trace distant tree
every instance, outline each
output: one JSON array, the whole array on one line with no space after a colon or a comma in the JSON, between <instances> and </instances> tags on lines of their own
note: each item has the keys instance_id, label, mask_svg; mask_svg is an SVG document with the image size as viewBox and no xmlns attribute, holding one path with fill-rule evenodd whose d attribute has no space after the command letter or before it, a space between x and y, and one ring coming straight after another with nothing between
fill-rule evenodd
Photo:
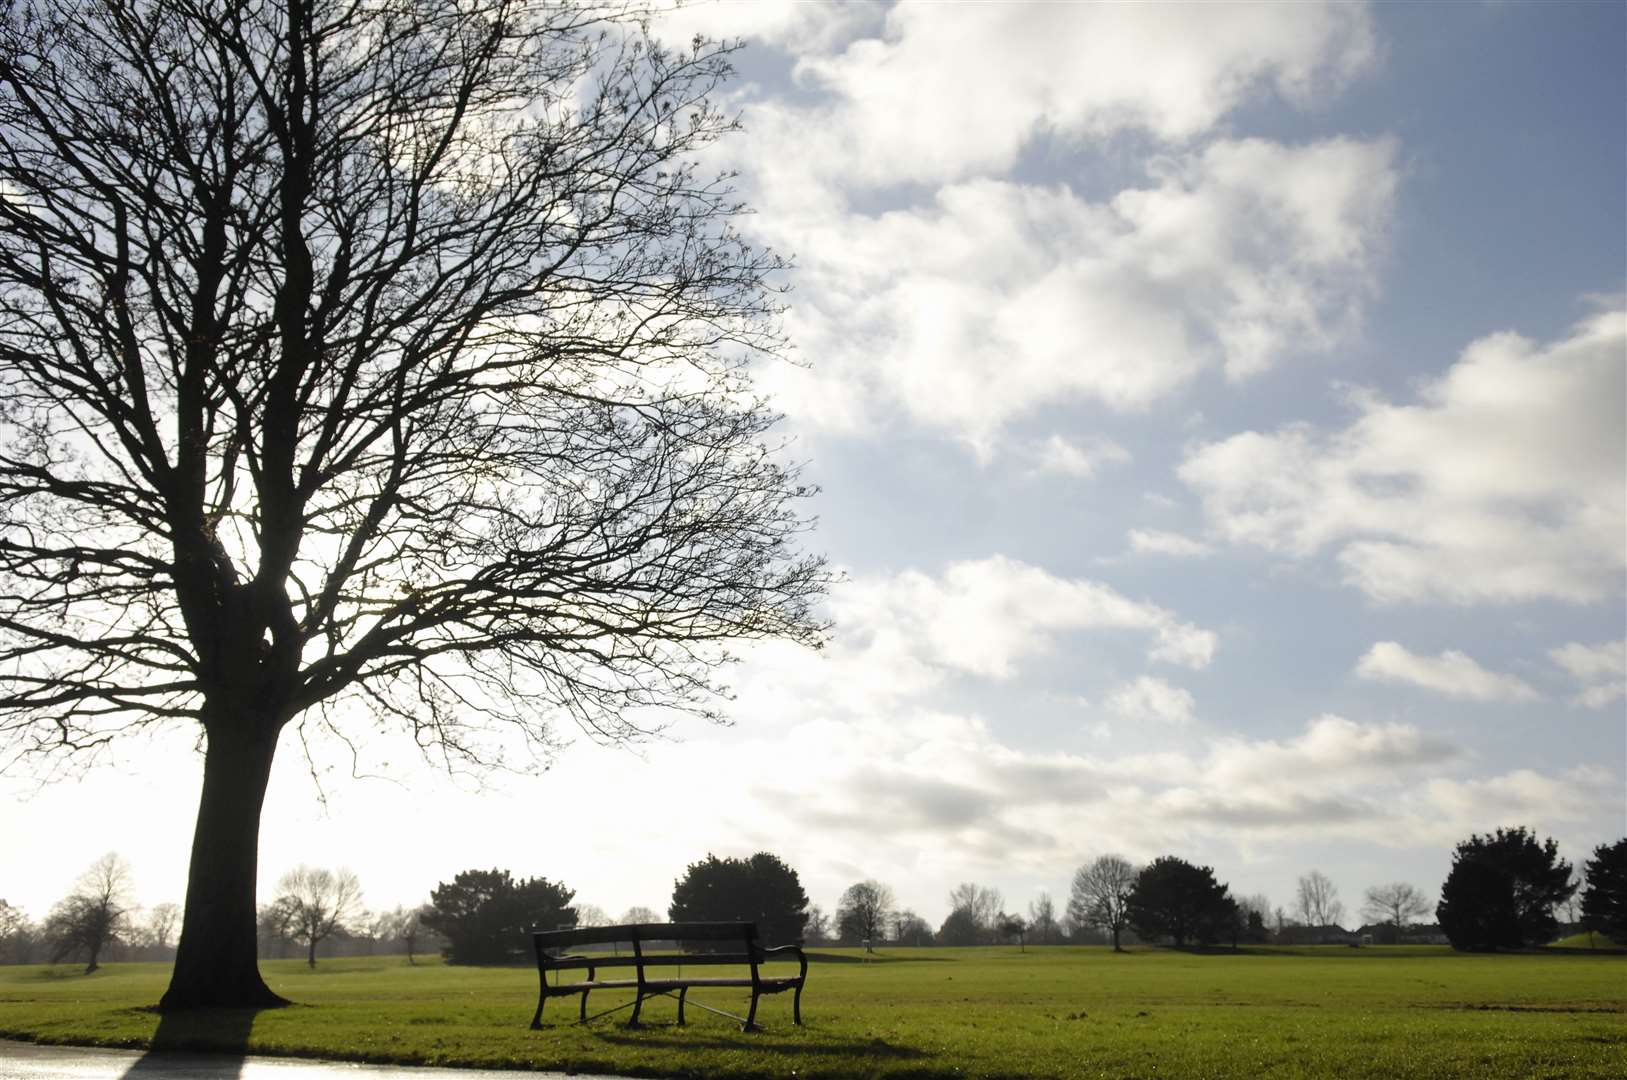
<instances>
[{"instance_id":1,"label":"distant tree","mask_svg":"<svg viewBox=\"0 0 1627 1080\"><path fill-rule=\"evenodd\" d=\"M991 939L998 931L997 922L1003 906L1003 898L1000 892L993 888L966 882L953 888L947 898L951 911L963 910L970 915L973 923L978 928L979 936L985 941Z\"/></svg>"},{"instance_id":2,"label":"distant tree","mask_svg":"<svg viewBox=\"0 0 1627 1080\"><path fill-rule=\"evenodd\" d=\"M1001 912L995 917L994 924L999 935L1008 942L1012 938L1017 938L1021 951L1026 951L1026 938L1029 928L1028 923L1022 916Z\"/></svg>"},{"instance_id":3,"label":"distant tree","mask_svg":"<svg viewBox=\"0 0 1627 1080\"><path fill-rule=\"evenodd\" d=\"M1143 938L1170 937L1178 948L1192 941L1216 941L1228 937L1236 917L1236 903L1229 898L1227 885L1217 882L1211 868L1195 866L1175 856L1162 856L1141 870L1126 901L1129 925Z\"/></svg>"},{"instance_id":4,"label":"distant tree","mask_svg":"<svg viewBox=\"0 0 1627 1080\"><path fill-rule=\"evenodd\" d=\"M0 899L0 963L23 964L32 960L38 936L36 928L23 910Z\"/></svg>"},{"instance_id":5,"label":"distant tree","mask_svg":"<svg viewBox=\"0 0 1627 1080\"><path fill-rule=\"evenodd\" d=\"M668 913L673 921L742 921L756 923L759 939L771 945L800 942L807 912L808 899L796 871L770 852L759 852L746 859L720 858L712 854L688 867L683 877L675 882Z\"/></svg>"},{"instance_id":6,"label":"distant tree","mask_svg":"<svg viewBox=\"0 0 1627 1080\"><path fill-rule=\"evenodd\" d=\"M983 944L986 939L984 927L979 924L973 911L968 908L954 908L946 917L936 934L936 943L943 946L962 947Z\"/></svg>"},{"instance_id":7,"label":"distant tree","mask_svg":"<svg viewBox=\"0 0 1627 1080\"><path fill-rule=\"evenodd\" d=\"M653 909L646 906L634 906L629 908L622 914L621 925L639 925L660 923L666 921Z\"/></svg>"},{"instance_id":8,"label":"distant tree","mask_svg":"<svg viewBox=\"0 0 1627 1080\"><path fill-rule=\"evenodd\" d=\"M828 942L831 938L832 925L830 917L817 905L811 905L808 910L804 923L803 936L805 942L811 944L822 944Z\"/></svg>"},{"instance_id":9,"label":"distant tree","mask_svg":"<svg viewBox=\"0 0 1627 1080\"><path fill-rule=\"evenodd\" d=\"M421 922L422 909L399 906L393 909L376 915L373 921L372 930L376 939L386 942L399 942L405 946L408 963L414 964L417 944L423 933Z\"/></svg>"},{"instance_id":10,"label":"distant tree","mask_svg":"<svg viewBox=\"0 0 1627 1080\"><path fill-rule=\"evenodd\" d=\"M447 942L445 951L449 964L497 964L511 962L523 956L529 945L529 930L575 927L578 918L571 904L575 891L542 878L514 880L507 870L469 870L457 874L452 882L438 884L420 918L421 924L443 936Z\"/></svg>"},{"instance_id":11,"label":"distant tree","mask_svg":"<svg viewBox=\"0 0 1627 1080\"><path fill-rule=\"evenodd\" d=\"M1603 934L1619 944L1627 945L1627 837L1612 844L1597 846L1585 869L1586 887L1581 900L1582 921L1589 931Z\"/></svg>"},{"instance_id":12,"label":"distant tree","mask_svg":"<svg viewBox=\"0 0 1627 1080\"><path fill-rule=\"evenodd\" d=\"M1030 902L1028 910L1030 932L1040 944L1051 944L1057 939L1059 928L1055 905L1049 893L1042 891L1036 899Z\"/></svg>"},{"instance_id":13,"label":"distant tree","mask_svg":"<svg viewBox=\"0 0 1627 1080\"><path fill-rule=\"evenodd\" d=\"M1096 926L1110 933L1114 950L1121 951L1121 933L1129 924L1128 900L1137 880L1137 872L1128 860L1118 854L1105 854L1077 870L1073 879L1067 911L1069 919L1075 927Z\"/></svg>"},{"instance_id":14,"label":"distant tree","mask_svg":"<svg viewBox=\"0 0 1627 1080\"><path fill-rule=\"evenodd\" d=\"M577 915L577 926L587 928L611 926L612 922L610 916L602 907L592 904L578 904L574 905Z\"/></svg>"},{"instance_id":15,"label":"distant tree","mask_svg":"<svg viewBox=\"0 0 1627 1080\"><path fill-rule=\"evenodd\" d=\"M70 957L81 956L86 959L86 975L97 970L101 953L131 927L129 916L133 906L130 896L131 876L129 865L119 855L110 852L94 862L78 879L72 892L53 908L45 923L44 934L49 945L51 963L59 963Z\"/></svg>"},{"instance_id":16,"label":"distant tree","mask_svg":"<svg viewBox=\"0 0 1627 1080\"><path fill-rule=\"evenodd\" d=\"M920 915L912 910L906 909L895 913L892 920L894 932L894 940L899 943L919 946L935 944L935 936L931 927Z\"/></svg>"},{"instance_id":17,"label":"distant tree","mask_svg":"<svg viewBox=\"0 0 1627 1080\"><path fill-rule=\"evenodd\" d=\"M875 943L884 937L888 916L895 906L895 899L891 888L877 881L870 879L850 886L839 900L836 916L839 937L845 942L854 943L865 941Z\"/></svg>"},{"instance_id":18,"label":"distant tree","mask_svg":"<svg viewBox=\"0 0 1627 1080\"><path fill-rule=\"evenodd\" d=\"M1409 883L1395 882L1389 884L1371 887L1364 892L1363 915L1369 922L1383 924L1392 928L1397 936L1409 925L1425 917L1431 911L1431 905L1426 895Z\"/></svg>"},{"instance_id":19,"label":"distant tree","mask_svg":"<svg viewBox=\"0 0 1627 1080\"><path fill-rule=\"evenodd\" d=\"M173 902L164 902L154 906L148 913L147 924L154 945L161 950L169 947L174 932L178 928L182 913L180 905Z\"/></svg>"},{"instance_id":20,"label":"distant tree","mask_svg":"<svg viewBox=\"0 0 1627 1080\"><path fill-rule=\"evenodd\" d=\"M259 954L281 958L287 957L289 946L293 944L292 929L292 906L288 898L282 897L262 906L257 910L256 927Z\"/></svg>"},{"instance_id":21,"label":"distant tree","mask_svg":"<svg viewBox=\"0 0 1627 1080\"><path fill-rule=\"evenodd\" d=\"M1314 869L1298 879L1296 902L1297 913L1305 925L1314 927L1337 926L1341 924L1344 916L1344 905L1338 898L1338 889L1329 878L1318 870Z\"/></svg>"},{"instance_id":22,"label":"distant tree","mask_svg":"<svg viewBox=\"0 0 1627 1080\"><path fill-rule=\"evenodd\" d=\"M1552 910L1573 892L1570 864L1559 858L1556 843L1550 838L1541 843L1523 827L1502 829L1483 837L1477 834L1458 845L1436 909L1438 923L1455 949L1471 951L1518 948L1551 940L1558 926Z\"/></svg>"},{"instance_id":23,"label":"distant tree","mask_svg":"<svg viewBox=\"0 0 1627 1080\"><path fill-rule=\"evenodd\" d=\"M316 947L323 940L348 927L361 913L361 888L358 876L349 869L331 870L300 865L282 876L277 887L277 901L285 905L288 919L288 932L293 939L306 947L309 967L316 967Z\"/></svg>"}]
</instances>

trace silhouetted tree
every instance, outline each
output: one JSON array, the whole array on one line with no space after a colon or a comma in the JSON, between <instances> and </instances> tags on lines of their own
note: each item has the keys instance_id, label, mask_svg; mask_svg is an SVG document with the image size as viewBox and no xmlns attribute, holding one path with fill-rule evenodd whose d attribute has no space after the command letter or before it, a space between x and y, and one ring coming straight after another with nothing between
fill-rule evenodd
<instances>
[{"instance_id":1,"label":"silhouetted tree","mask_svg":"<svg viewBox=\"0 0 1627 1080\"><path fill-rule=\"evenodd\" d=\"M1107 854L1078 869L1073 878L1067 912L1069 920L1075 927L1097 926L1111 934L1114 951L1121 951L1121 933L1129 924L1128 901L1137 879L1137 872L1130 862L1120 855Z\"/></svg>"},{"instance_id":2,"label":"silhouetted tree","mask_svg":"<svg viewBox=\"0 0 1627 1080\"><path fill-rule=\"evenodd\" d=\"M100 858L80 876L72 892L55 906L45 922L44 934L50 946L51 963L58 963L72 956L85 956L87 975L97 970L102 952L128 929L132 905L129 894L131 886L129 866L119 855L110 852Z\"/></svg>"},{"instance_id":3,"label":"silhouetted tree","mask_svg":"<svg viewBox=\"0 0 1627 1080\"><path fill-rule=\"evenodd\" d=\"M979 925L973 912L967 908L953 908L940 926L936 936L937 944L945 946L962 947L982 944L985 939L984 928Z\"/></svg>"},{"instance_id":4,"label":"silhouetted tree","mask_svg":"<svg viewBox=\"0 0 1627 1080\"><path fill-rule=\"evenodd\" d=\"M998 890L966 881L952 889L947 899L952 917L958 912L966 917L945 924L954 940L944 943L965 945L990 943L998 933L998 919L1002 913L1003 897ZM971 940L967 940L969 927Z\"/></svg>"},{"instance_id":5,"label":"silhouetted tree","mask_svg":"<svg viewBox=\"0 0 1627 1080\"><path fill-rule=\"evenodd\" d=\"M9 751L87 755L145 722L193 726L206 750L182 929L164 1009L277 1004L254 962L259 820L279 734L293 722L352 738L393 723L436 761L489 767L509 743L546 755L565 721L606 742L643 737L651 705L711 714L729 639L820 639L811 606L828 580L822 562L797 555L802 487L770 438L775 416L748 382L751 363L779 352L775 257L741 241L729 178L698 169L696 154L735 125L708 98L730 72L729 45L663 50L601 7L524 0L206 3L184 0L16 0L0 20L0 649L0 736Z\"/></svg>"},{"instance_id":6,"label":"silhouetted tree","mask_svg":"<svg viewBox=\"0 0 1627 1080\"><path fill-rule=\"evenodd\" d=\"M575 892L544 878L514 880L507 870L470 870L457 874L451 883L438 883L419 921L447 939L446 955L449 964L506 964L522 958L530 943L527 934L533 929L555 929L576 926L577 914L570 905Z\"/></svg>"},{"instance_id":7,"label":"silhouetted tree","mask_svg":"<svg viewBox=\"0 0 1627 1080\"><path fill-rule=\"evenodd\" d=\"M646 906L633 906L623 913L621 920L621 925L635 925L659 923L663 920L656 911Z\"/></svg>"},{"instance_id":8,"label":"silhouetted tree","mask_svg":"<svg viewBox=\"0 0 1627 1080\"><path fill-rule=\"evenodd\" d=\"M279 881L277 901L286 913L286 933L307 948L308 966L315 968L317 946L321 941L346 928L361 912L361 888L358 876L347 868L334 871L301 865L285 873Z\"/></svg>"},{"instance_id":9,"label":"silhouetted tree","mask_svg":"<svg viewBox=\"0 0 1627 1080\"><path fill-rule=\"evenodd\" d=\"M1605 935L1618 944L1627 945L1627 837L1610 845L1599 845L1585 865L1586 884L1581 903L1582 921L1588 929Z\"/></svg>"},{"instance_id":10,"label":"silhouetted tree","mask_svg":"<svg viewBox=\"0 0 1627 1080\"><path fill-rule=\"evenodd\" d=\"M931 926L917 913L908 908L894 913L892 920L893 924L893 938L897 943L918 946L934 944L935 937Z\"/></svg>"},{"instance_id":11,"label":"silhouetted tree","mask_svg":"<svg viewBox=\"0 0 1627 1080\"><path fill-rule=\"evenodd\" d=\"M1431 906L1425 894L1409 883L1396 882L1370 888L1364 893L1363 917L1374 923L1381 923L1393 928L1397 936L1410 924L1420 919L1429 913Z\"/></svg>"},{"instance_id":12,"label":"silhouetted tree","mask_svg":"<svg viewBox=\"0 0 1627 1080\"><path fill-rule=\"evenodd\" d=\"M851 943L866 941L873 943L883 938L887 919L895 904L894 895L890 887L872 879L850 885L839 900L836 915L837 932L841 940Z\"/></svg>"},{"instance_id":13,"label":"silhouetted tree","mask_svg":"<svg viewBox=\"0 0 1627 1080\"><path fill-rule=\"evenodd\" d=\"M1542 843L1523 827L1503 829L1484 837L1477 834L1457 845L1451 869L1443 885L1436 913L1440 926L1455 949L1477 951L1522 947L1551 940L1558 926L1552 909L1572 892L1571 865L1558 857L1557 845L1551 838Z\"/></svg>"},{"instance_id":14,"label":"silhouetted tree","mask_svg":"<svg viewBox=\"0 0 1627 1080\"><path fill-rule=\"evenodd\" d=\"M1238 908L1228 894L1227 885L1217 882L1211 868L1195 866L1175 856L1162 856L1140 871L1125 903L1129 924L1143 939L1168 935L1179 948L1194 940L1207 942L1230 939Z\"/></svg>"},{"instance_id":15,"label":"silhouetted tree","mask_svg":"<svg viewBox=\"0 0 1627 1080\"><path fill-rule=\"evenodd\" d=\"M1296 898L1297 913L1305 925L1315 927L1337 926L1341 924L1344 914L1344 905L1338 898L1338 889L1329 878L1318 870L1314 869L1298 879Z\"/></svg>"},{"instance_id":16,"label":"silhouetted tree","mask_svg":"<svg viewBox=\"0 0 1627 1080\"><path fill-rule=\"evenodd\" d=\"M809 902L796 871L772 854L760 851L747 859L708 857L687 867L684 877L675 882L668 914L673 921L740 921L756 923L760 940L771 945L801 942Z\"/></svg>"},{"instance_id":17,"label":"silhouetted tree","mask_svg":"<svg viewBox=\"0 0 1627 1080\"><path fill-rule=\"evenodd\" d=\"M1026 951L1026 937L1029 927L1028 923L1022 916L1001 912L996 917L994 921L997 931L1001 937L1008 941L1014 937L1018 940L1021 951Z\"/></svg>"}]
</instances>

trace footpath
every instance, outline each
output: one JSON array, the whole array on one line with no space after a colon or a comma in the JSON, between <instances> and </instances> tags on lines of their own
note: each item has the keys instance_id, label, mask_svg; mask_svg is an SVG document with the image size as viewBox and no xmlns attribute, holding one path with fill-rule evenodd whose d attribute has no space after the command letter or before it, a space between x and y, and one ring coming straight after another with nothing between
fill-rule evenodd
<instances>
[{"instance_id":1,"label":"footpath","mask_svg":"<svg viewBox=\"0 0 1627 1080\"><path fill-rule=\"evenodd\" d=\"M221 1080L521 1080L630 1080L624 1077L543 1071L467 1069L381 1065L289 1058L163 1051L153 1052L82 1047L46 1046L0 1039L0 1080Z\"/></svg>"}]
</instances>

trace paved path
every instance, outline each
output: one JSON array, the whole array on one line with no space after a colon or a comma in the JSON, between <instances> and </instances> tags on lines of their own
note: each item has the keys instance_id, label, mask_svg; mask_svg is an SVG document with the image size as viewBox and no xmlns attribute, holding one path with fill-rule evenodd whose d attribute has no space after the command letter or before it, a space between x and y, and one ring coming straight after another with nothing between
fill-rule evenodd
<instances>
[{"instance_id":1,"label":"paved path","mask_svg":"<svg viewBox=\"0 0 1627 1080\"><path fill-rule=\"evenodd\" d=\"M0 1039L0 1080L221 1080L519 1080L565 1080L622 1080L626 1078L547 1072L395 1066L272 1057L178 1052L151 1053L116 1049L46 1046Z\"/></svg>"}]
</instances>

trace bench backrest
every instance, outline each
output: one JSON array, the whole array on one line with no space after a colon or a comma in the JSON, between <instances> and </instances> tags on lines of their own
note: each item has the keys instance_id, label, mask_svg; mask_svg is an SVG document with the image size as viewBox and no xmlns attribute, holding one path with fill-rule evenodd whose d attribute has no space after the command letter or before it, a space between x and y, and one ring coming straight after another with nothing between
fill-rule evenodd
<instances>
[{"instance_id":1,"label":"bench backrest","mask_svg":"<svg viewBox=\"0 0 1627 1080\"><path fill-rule=\"evenodd\" d=\"M577 928L550 931L538 930L532 932L534 943L540 954L542 950L592 944L620 942L646 943L653 942L737 942L748 949L757 943L756 924L741 922L678 922Z\"/></svg>"}]
</instances>

